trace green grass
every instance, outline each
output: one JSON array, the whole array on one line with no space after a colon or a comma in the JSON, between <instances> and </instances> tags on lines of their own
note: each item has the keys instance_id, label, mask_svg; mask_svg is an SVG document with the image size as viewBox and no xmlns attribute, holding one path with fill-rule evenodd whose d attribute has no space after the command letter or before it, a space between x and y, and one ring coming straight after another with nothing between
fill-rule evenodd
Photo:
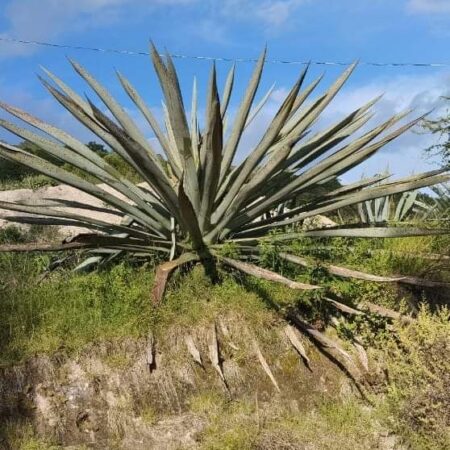
<instances>
[{"instance_id":1,"label":"green grass","mask_svg":"<svg viewBox=\"0 0 450 450\"><path fill-rule=\"evenodd\" d=\"M125 262L100 272L85 274L75 274L68 271L58 271L39 282L41 272L56 255L46 254L0 254L2 308L4 313L0 317L0 363L6 364L18 361L40 352L49 353L59 350L75 351L91 341L144 335L152 328L157 334L170 326L185 327L209 322L219 314L232 310L262 330L278 320L270 302L274 302L282 307L297 305L309 321L326 323L331 311L320 299L320 294L292 290L286 287L248 277L233 277L224 273L222 283L212 286L200 267L187 274L177 274L172 280L162 306L153 309L150 301L155 269L152 264L140 267L132 267ZM323 284L345 302L354 306L362 300L367 300L393 308L399 309L402 304L395 287L360 281L344 280L324 274L319 267L303 269L280 263L268 249L265 255L266 266L275 267L287 276L303 281ZM331 251L327 240L314 247L310 240L299 241L289 250L294 253L311 254L325 247L329 261L344 259L340 264L379 273L391 270L389 257L382 255L369 258L365 257L368 241L337 239ZM0 242L26 242L43 236L46 232L40 227L34 227L25 235L12 226L0 232ZM416 247L430 251L434 242L432 238L417 238ZM382 246L393 246L393 240L380 241ZM352 252L344 251L350 244L356 249ZM408 273L417 274L410 267L403 267L410 269Z\"/></svg>"},{"instance_id":2,"label":"green grass","mask_svg":"<svg viewBox=\"0 0 450 450\"><path fill-rule=\"evenodd\" d=\"M48 254L23 255L0 254L0 294L2 305L0 320L0 365L11 365L38 353L75 352L91 342L145 336L152 329L156 335L165 333L171 326L180 329L210 324L216 316L231 313L241 318L255 330L261 330L260 343L270 346L270 336L264 336L282 322L269 303L275 302L283 307L298 305L310 321L326 324L331 312L318 296L251 278L223 273L222 284L212 285L199 266L187 274L177 274L171 281L163 304L157 308L152 306L150 296L154 278L154 266L133 267L125 262L100 272L85 274L57 271L39 282L42 271L56 255ZM287 405L270 405L270 411L251 400L232 402L212 392L192 398L190 404L192 412L207 418L209 426L200 439L204 449L288 448L310 443L320 449L347 448L378 448L374 436L382 426L394 431L414 450L445 448L449 438L448 393L450 389L450 331L448 311L423 309L413 325L390 324L379 318L346 317L338 329L339 337L346 339L356 335L363 341L371 356L389 375L388 381L376 381L378 390L385 393L384 399L376 398L377 408L370 410L355 402L321 403L301 416ZM379 253L368 259L366 251L371 241L341 239L331 249L329 239L314 245L306 240L297 242L289 251L313 255L320 251L332 262L381 274L398 271L419 276L432 269L444 280L449 274L434 262L416 261ZM269 247L264 257L267 267L275 267L287 276L300 280L324 284L346 302L353 305L364 299L396 309L407 308L395 288L360 281L342 280L327 275L317 267L305 270L278 261ZM444 238L413 238L402 241L378 241L379 248L399 251L442 252L449 241ZM0 232L0 242L26 242L37 237L45 238L43 229L35 226L28 235L12 227ZM18 449L52 448L27 431L17 442ZM118 354L104 360L114 370L121 370L127 363L126 355ZM158 419L151 409L142 412L143 419L151 423ZM351 252L347 251L349 244L355 249Z\"/></svg>"},{"instance_id":3,"label":"green grass","mask_svg":"<svg viewBox=\"0 0 450 450\"><path fill-rule=\"evenodd\" d=\"M148 425L154 425L157 423L158 419L158 415L155 411L151 406L147 406L141 411L140 412L140 416L143 421Z\"/></svg>"},{"instance_id":4,"label":"green grass","mask_svg":"<svg viewBox=\"0 0 450 450\"><path fill-rule=\"evenodd\" d=\"M197 396L192 400L191 407L192 412L199 412L208 419L209 425L199 438L201 450L251 450L256 449L265 450L281 448L314 448L319 450L348 449L379 449L379 433L382 429L375 416L375 412L354 400L321 402L316 407L306 411L297 405L282 404L274 399L261 405L256 398L247 400L231 401L216 396Z\"/></svg>"},{"instance_id":5,"label":"green grass","mask_svg":"<svg viewBox=\"0 0 450 450\"><path fill-rule=\"evenodd\" d=\"M212 285L199 266L187 274L178 274L172 280L163 304L159 308L152 307L151 296L155 269L152 265L133 267L125 262L103 271L86 274L76 274L66 270L56 271L41 281L42 272L56 255L42 253L33 255L19 254L0 254L2 313L0 317L0 364L4 365L16 363L38 353L52 353L56 351L73 352L94 341L144 336L152 329L156 333L164 333L168 327L188 328L194 325L210 323L217 315L231 310L245 318L257 328L268 328L276 318L269 305L265 303L256 289L249 291L231 277L225 276L222 284ZM265 289L280 302L295 301L302 294L292 292L287 288L274 286L269 283L258 283L258 289ZM25 235L14 228L6 228L0 237L3 242L26 242L35 236ZM110 365L120 365L120 359L110 361Z\"/></svg>"},{"instance_id":6,"label":"green grass","mask_svg":"<svg viewBox=\"0 0 450 450\"><path fill-rule=\"evenodd\" d=\"M86 275L77 275L62 273L53 275L51 279L38 283L35 276L38 272L33 272L29 257L24 256L11 263L6 256L1 259L2 266L7 265L15 274L2 293L3 311L0 321L1 357L2 363L19 361L36 353L51 353L61 349L73 351L90 342L100 339L110 339L128 336L138 336L141 330L148 330L151 317L150 294L153 277L152 272L144 269L136 271L129 267L120 265L104 273L94 273ZM37 265L41 261L37 255Z\"/></svg>"},{"instance_id":7,"label":"green grass","mask_svg":"<svg viewBox=\"0 0 450 450\"><path fill-rule=\"evenodd\" d=\"M10 450L58 450L62 447L54 445L47 440L42 439L37 436L30 422L12 422L6 421L0 424L0 435L5 441L0 441L0 445L6 445L1 449ZM77 446L72 450L86 450L86 446Z\"/></svg>"},{"instance_id":8,"label":"green grass","mask_svg":"<svg viewBox=\"0 0 450 450\"><path fill-rule=\"evenodd\" d=\"M4 179L0 180L0 191L12 190L23 189L27 189L36 190L43 187L56 186L58 183L52 179L44 175L38 174L30 174L24 176L20 178Z\"/></svg>"},{"instance_id":9,"label":"green grass","mask_svg":"<svg viewBox=\"0 0 450 450\"><path fill-rule=\"evenodd\" d=\"M356 239L344 238L302 239L297 241L286 250L306 256L314 260L319 258L326 263L340 265L380 275L388 275L397 274L426 277L440 281L450 281L450 263L443 260L433 261L421 258L419 254L440 254L446 256L450 254L450 235L436 236L423 236L398 239Z\"/></svg>"},{"instance_id":10,"label":"green grass","mask_svg":"<svg viewBox=\"0 0 450 450\"><path fill-rule=\"evenodd\" d=\"M93 341L144 336L151 328L156 333L162 333L170 326L181 328L210 323L218 314L225 314L231 310L246 319L257 328L270 326L276 319L275 314L255 292L249 292L231 278L226 278L222 284L211 285L200 266L187 275L175 277L163 305L157 309L151 305L151 293L154 275L152 267L134 268L124 263L105 271L88 274L56 273L39 283L38 274L48 260L48 256L0 255L0 269L4 274L9 272L8 278L1 287L3 313L0 318L1 363L6 364L17 362L36 353L51 353L57 350L74 351ZM287 289L279 288L277 292L279 299L286 301L283 294ZM111 361L111 365L120 364L120 361Z\"/></svg>"}]
</instances>

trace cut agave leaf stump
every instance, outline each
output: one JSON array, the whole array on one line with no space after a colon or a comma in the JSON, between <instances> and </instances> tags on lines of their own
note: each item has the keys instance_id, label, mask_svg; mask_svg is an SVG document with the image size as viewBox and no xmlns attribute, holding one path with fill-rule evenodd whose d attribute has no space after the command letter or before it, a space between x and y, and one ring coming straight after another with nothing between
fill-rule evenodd
<instances>
[{"instance_id":1,"label":"cut agave leaf stump","mask_svg":"<svg viewBox=\"0 0 450 450\"><path fill-rule=\"evenodd\" d=\"M235 156L245 131L269 99L272 89L254 106L265 60L265 51L260 55L234 118L228 112L234 87L235 67L231 68L220 96L218 88L216 70L213 64L207 90L204 127L200 128L197 87L194 81L189 118L184 104L176 69L170 56L162 57L152 44L151 56L164 98L164 118L161 124L135 88L121 73L117 74L122 87L153 131L163 153L163 157L105 87L79 64L71 61L72 66L102 102L101 108L88 98L79 95L54 74L44 69L43 85L59 103L141 176L150 188L134 184L87 146L71 135L13 106L0 104L3 109L29 126L25 128L7 120L0 120L1 126L22 139L37 145L48 159L5 143L0 143L0 158L20 164L87 193L107 204L122 218L121 223L112 223L92 218L80 211L96 210L92 205L64 201L38 204L0 202L0 208L19 212L10 221L27 222L38 216L49 225L77 225L90 228L92 233L78 235L58 245L11 245L1 247L3 251L63 250L86 250L87 258L80 269L112 261L126 252L142 259L157 253L166 255L168 261L158 268L153 294L155 302L161 301L169 275L180 265L201 262L213 277L217 262L254 276L285 284L294 289L317 289L321 287L296 282L258 266L260 243L266 240L288 241L302 236L319 237L396 237L442 233L442 230L377 226L356 228L343 227L291 232L293 226L312 216L335 212L342 208L448 181L449 174L441 170L380 184L381 178L375 177L325 192L320 187L360 164L420 121L421 116L404 125L398 124L408 112L395 115L369 131L364 131L378 97L362 106L323 131L311 133L312 127L355 69L356 64L350 65L331 86L314 100L309 99L322 77L305 85L308 66L302 71L257 144L240 162ZM223 249L231 243L238 257L234 259L223 256ZM308 201L299 204L297 198L310 193ZM102 183L113 189L112 193L101 188ZM55 159L65 163L64 168L54 163ZM296 205L290 209L286 208L294 199Z\"/></svg>"}]
</instances>

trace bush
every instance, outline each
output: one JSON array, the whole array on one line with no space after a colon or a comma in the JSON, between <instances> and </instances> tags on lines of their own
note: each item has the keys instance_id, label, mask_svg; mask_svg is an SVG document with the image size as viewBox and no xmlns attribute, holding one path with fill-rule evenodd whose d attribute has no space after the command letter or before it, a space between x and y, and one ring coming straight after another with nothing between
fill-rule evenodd
<instances>
[{"instance_id":1,"label":"bush","mask_svg":"<svg viewBox=\"0 0 450 450\"><path fill-rule=\"evenodd\" d=\"M445 307L435 314L431 314L428 308L422 307L416 321L407 327L397 325L395 339L391 337L386 343L383 354L389 381L387 398L389 409L394 418L392 425L408 439L411 446L417 449L438 449L449 448L450 438L450 311Z\"/></svg>"},{"instance_id":2,"label":"bush","mask_svg":"<svg viewBox=\"0 0 450 450\"><path fill-rule=\"evenodd\" d=\"M134 183L139 183L143 182L142 177L127 163L116 153L109 153L103 157L106 161L117 170L125 177L131 181L136 182Z\"/></svg>"},{"instance_id":3,"label":"bush","mask_svg":"<svg viewBox=\"0 0 450 450\"><path fill-rule=\"evenodd\" d=\"M41 174L29 168L7 160L0 157L0 185L2 190L24 188L35 189L49 185L54 185L55 183L52 179ZM42 156L42 150L36 145L26 142L22 142L16 146L38 156ZM51 158L48 160L54 164L61 165L61 162L55 158Z\"/></svg>"}]
</instances>

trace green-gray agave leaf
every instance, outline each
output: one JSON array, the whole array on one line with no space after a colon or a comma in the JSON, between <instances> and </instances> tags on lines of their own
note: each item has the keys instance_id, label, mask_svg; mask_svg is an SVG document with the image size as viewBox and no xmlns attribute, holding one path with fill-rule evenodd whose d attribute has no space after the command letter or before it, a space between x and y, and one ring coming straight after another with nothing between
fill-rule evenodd
<instances>
[{"instance_id":1,"label":"green-gray agave leaf","mask_svg":"<svg viewBox=\"0 0 450 450\"><path fill-rule=\"evenodd\" d=\"M85 268L117 259L126 252L143 259L154 252L164 252L172 262L162 270L158 296L164 291L168 274L180 265L199 260L207 266L214 260L225 262L218 251L229 242L237 246L242 260L249 258L259 242L274 239L289 240L301 236L320 237L397 237L445 232L435 227L428 229L404 226L389 227L392 211L397 222L402 222L410 213L425 208L420 203L417 190L432 185L446 186L450 178L448 171L435 171L391 181L385 174L345 185L339 185L339 177L362 163L417 123L421 117L402 123L408 112L393 115L381 123L370 126L378 97L362 105L321 131L314 129L322 113L334 99L357 66L353 63L326 89L314 99L312 95L322 80L322 75L308 84L309 65L304 68L254 148L242 148L248 125L256 120L268 101L273 101L272 90L259 92L267 50L260 55L239 104L233 104L236 72L234 65L228 73L223 88L219 88L214 64L205 97L194 80L189 112L185 106L180 81L172 57L160 55L152 44L151 59L163 94L163 117L158 117L124 74L117 72L121 87L150 127L159 145L154 144L112 93L78 62L71 61L73 68L101 102L101 106L86 96L79 95L68 84L45 68L42 83L56 101L106 145L109 152L113 153L146 183L138 185L75 137L15 107L0 103L0 107L26 125L0 118L1 127L40 148L39 154L5 143L0 143L0 158L25 166L90 195L105 204L97 207L75 199L48 200L36 205L1 202L0 208L20 213L6 220L28 222L39 220L54 224L74 224L92 229L90 236L83 234L56 248L65 250L85 248L99 253L90 253ZM319 214L337 214L340 209L358 205L365 222L378 226L301 231L303 220ZM278 278L246 265L228 261L228 265L273 279ZM110 209L113 223L94 217ZM426 209L430 216L439 206ZM10 251L20 251L19 246L9 247ZM200 118L200 111L205 111L205 119Z\"/></svg>"}]
</instances>

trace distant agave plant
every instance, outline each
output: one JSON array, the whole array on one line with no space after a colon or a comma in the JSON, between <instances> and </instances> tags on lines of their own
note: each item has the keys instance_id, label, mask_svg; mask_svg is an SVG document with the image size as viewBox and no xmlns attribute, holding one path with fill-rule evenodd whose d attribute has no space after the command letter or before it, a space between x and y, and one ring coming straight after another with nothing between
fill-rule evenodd
<instances>
[{"instance_id":1,"label":"distant agave plant","mask_svg":"<svg viewBox=\"0 0 450 450\"><path fill-rule=\"evenodd\" d=\"M400 222L410 220L426 221L427 220L441 220L447 218L450 207L449 201L450 191L449 186L442 182L442 184L430 187L435 195L430 199L431 203L427 203L418 199L419 190L415 190L404 192L399 196L386 196L374 199L368 200L357 205L357 209L360 223L375 225L385 222ZM386 179L391 175L385 174Z\"/></svg>"},{"instance_id":2,"label":"distant agave plant","mask_svg":"<svg viewBox=\"0 0 450 450\"><path fill-rule=\"evenodd\" d=\"M417 198L419 193L418 189L410 191L404 192L399 196L386 196L374 199L368 200L357 205L358 214L361 223L374 225L389 221L394 222L400 222L412 219L420 219L429 213L431 206L421 201Z\"/></svg>"},{"instance_id":3,"label":"distant agave plant","mask_svg":"<svg viewBox=\"0 0 450 450\"><path fill-rule=\"evenodd\" d=\"M0 208L29 214L19 220L28 221L31 214L46 218L46 223L52 225L70 224L90 227L94 232L79 235L58 245L33 245L3 246L2 251L59 250L87 249L91 256L85 264L97 263L126 252L140 256L156 253L166 255L168 261L158 267L154 292L155 301L162 299L169 274L181 265L200 261L212 276L217 262L249 274L285 284L296 289L316 289L320 287L295 282L248 262L250 258L258 261L260 243L268 239L287 242L300 236L319 237L396 237L440 233L436 230L390 227L340 227L292 233L286 226L300 223L309 217L336 211L343 207L443 182L450 179L449 173L434 171L379 185L380 176L354 183L325 193L317 188L358 165L421 120L416 119L406 125L394 127L407 113L398 114L358 137L350 139L355 132L362 129L372 116L371 109L378 99L374 99L323 131L310 135L311 128L354 70L353 63L328 89L313 101L307 101L321 78L304 87L307 67L299 76L258 143L241 162L236 161L236 153L246 127L259 111L264 101L253 107L265 60L265 50L260 57L233 121L226 119L234 82L234 66L229 72L222 95L218 91L215 66L213 64L206 99L205 127L200 131L197 106L197 90L194 83L190 121L185 109L176 70L169 54L165 59L152 47L151 56L165 99L164 130L138 92L124 76L117 74L124 89L153 130L165 156L165 161L158 156L154 147L109 92L78 63L72 62L73 67L99 97L109 112L104 112L89 99L83 99L53 73L45 71L49 79L40 80L57 101L132 167L149 185L149 189L133 184L93 151L72 136L14 107L1 104L3 109L45 134L45 136L2 119L1 126L18 136L39 146L49 159L44 159L11 145L0 143L0 157L21 164L100 199L123 218L120 224L94 219L82 214L64 212L54 203L46 205L0 202ZM113 193L49 161L55 157L113 189ZM277 208L304 193L318 191L317 196L287 211ZM234 259L224 256L223 249L231 243L239 256ZM79 202L73 207L87 211L104 209ZM225 122L230 123L228 132L224 133ZM71 207L65 201L58 206ZM278 209L278 215L269 213Z\"/></svg>"},{"instance_id":4,"label":"distant agave plant","mask_svg":"<svg viewBox=\"0 0 450 450\"><path fill-rule=\"evenodd\" d=\"M423 220L429 220L433 219L440 220L450 220L450 183L443 183L438 185L430 187L435 195L432 200L433 204L429 206L422 216Z\"/></svg>"}]
</instances>

